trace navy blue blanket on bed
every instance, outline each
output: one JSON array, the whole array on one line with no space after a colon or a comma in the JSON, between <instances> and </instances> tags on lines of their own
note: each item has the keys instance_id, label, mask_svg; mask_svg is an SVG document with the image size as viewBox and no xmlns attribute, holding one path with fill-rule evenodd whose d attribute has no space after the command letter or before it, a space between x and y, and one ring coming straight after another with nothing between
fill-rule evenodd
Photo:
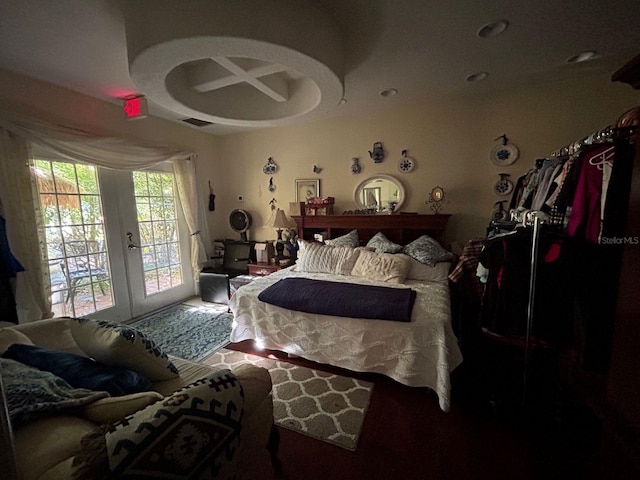
<instances>
[{"instance_id":1,"label":"navy blue blanket on bed","mask_svg":"<svg viewBox=\"0 0 640 480\"><path fill-rule=\"evenodd\" d=\"M409 288L397 288L336 282L303 278L287 278L278 281L261 292L257 298L261 301L284 308L302 312L344 317L410 322L412 309L416 296L416 292Z\"/></svg>"}]
</instances>

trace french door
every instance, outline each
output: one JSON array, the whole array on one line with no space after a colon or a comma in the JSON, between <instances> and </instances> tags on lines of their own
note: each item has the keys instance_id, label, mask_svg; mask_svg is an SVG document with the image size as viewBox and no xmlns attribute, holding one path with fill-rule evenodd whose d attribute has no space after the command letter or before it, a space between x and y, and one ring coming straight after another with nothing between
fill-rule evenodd
<instances>
[{"instance_id":1,"label":"french door","mask_svg":"<svg viewBox=\"0 0 640 480\"><path fill-rule=\"evenodd\" d=\"M170 168L131 172L120 171L47 159L34 161L46 240L52 292L52 307L56 315L84 316L115 321L123 321L149 312L193 295L194 289L189 258L189 240L176 189L174 176Z\"/></svg>"}]
</instances>

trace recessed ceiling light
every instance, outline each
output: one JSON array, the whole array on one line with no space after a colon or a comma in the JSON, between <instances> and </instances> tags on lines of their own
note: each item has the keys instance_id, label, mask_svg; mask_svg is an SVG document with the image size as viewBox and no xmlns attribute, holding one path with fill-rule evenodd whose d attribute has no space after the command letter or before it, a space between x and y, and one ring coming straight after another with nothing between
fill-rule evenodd
<instances>
[{"instance_id":1,"label":"recessed ceiling light","mask_svg":"<svg viewBox=\"0 0 640 480\"><path fill-rule=\"evenodd\" d=\"M505 19L500 19L500 20L487 24L480 28L477 32L477 36L481 38L487 38L494 37L502 33L507 29L509 25L509 21Z\"/></svg>"},{"instance_id":2,"label":"recessed ceiling light","mask_svg":"<svg viewBox=\"0 0 640 480\"><path fill-rule=\"evenodd\" d=\"M488 73L486 72L480 72L473 74L469 75L466 79L466 81L471 82L478 82L483 80L488 77Z\"/></svg>"},{"instance_id":3,"label":"recessed ceiling light","mask_svg":"<svg viewBox=\"0 0 640 480\"><path fill-rule=\"evenodd\" d=\"M585 51L578 54L568 58L565 62L569 64L580 63L596 59L599 55L594 51Z\"/></svg>"},{"instance_id":4,"label":"recessed ceiling light","mask_svg":"<svg viewBox=\"0 0 640 480\"><path fill-rule=\"evenodd\" d=\"M381 90L383 91L379 92L379 95L385 97L396 95L398 93L397 89L393 88L388 88L390 89Z\"/></svg>"}]
</instances>

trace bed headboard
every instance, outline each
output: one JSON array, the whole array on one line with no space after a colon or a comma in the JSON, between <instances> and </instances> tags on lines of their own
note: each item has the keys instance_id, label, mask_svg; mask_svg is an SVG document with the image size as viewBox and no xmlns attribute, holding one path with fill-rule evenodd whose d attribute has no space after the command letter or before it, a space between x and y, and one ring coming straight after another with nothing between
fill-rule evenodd
<instances>
[{"instance_id":1,"label":"bed headboard","mask_svg":"<svg viewBox=\"0 0 640 480\"><path fill-rule=\"evenodd\" d=\"M366 244L376 233L381 232L390 240L404 246L422 235L426 234L437 240L440 244L444 245L444 236L446 225L451 215L429 215L407 214L396 214L394 215L344 215L292 216L293 220L297 223L298 237L307 240L314 240L314 234L322 233L327 238L335 238L357 229L361 244Z\"/></svg>"}]
</instances>

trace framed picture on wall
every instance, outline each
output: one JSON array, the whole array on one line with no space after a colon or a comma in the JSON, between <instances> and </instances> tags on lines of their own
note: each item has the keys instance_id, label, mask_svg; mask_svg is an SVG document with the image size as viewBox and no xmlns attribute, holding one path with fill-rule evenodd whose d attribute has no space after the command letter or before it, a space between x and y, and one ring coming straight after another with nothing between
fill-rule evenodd
<instances>
[{"instance_id":1,"label":"framed picture on wall","mask_svg":"<svg viewBox=\"0 0 640 480\"><path fill-rule=\"evenodd\" d=\"M320 196L320 179L295 179L296 202L306 202L307 199Z\"/></svg>"}]
</instances>

